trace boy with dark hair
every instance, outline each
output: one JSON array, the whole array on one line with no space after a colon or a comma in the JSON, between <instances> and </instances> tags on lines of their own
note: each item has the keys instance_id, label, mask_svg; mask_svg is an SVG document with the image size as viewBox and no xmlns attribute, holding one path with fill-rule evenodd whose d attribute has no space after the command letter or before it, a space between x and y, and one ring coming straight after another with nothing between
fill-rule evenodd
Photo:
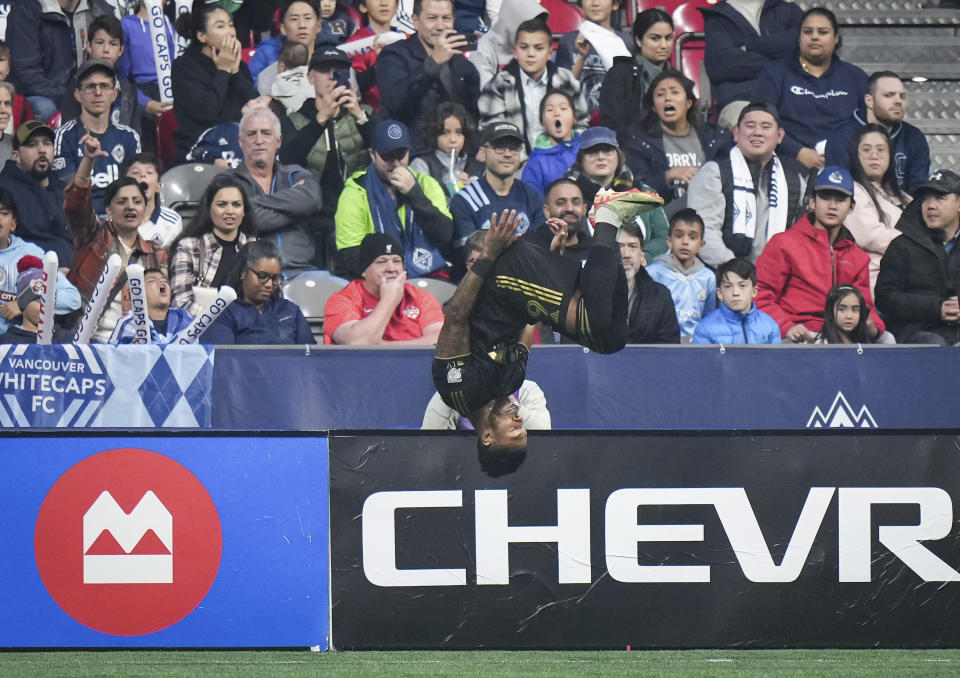
<instances>
[{"instance_id":1,"label":"boy with dark hair","mask_svg":"<svg viewBox=\"0 0 960 678\"><path fill-rule=\"evenodd\" d=\"M122 171L124 176L132 177L146 186L147 203L145 213L147 217L138 229L141 237L159 247L167 247L182 230L182 217L174 210L161 204L162 185L160 181L162 170L159 158L151 153L138 153L126 159Z\"/></svg>"},{"instance_id":2,"label":"boy with dark hair","mask_svg":"<svg viewBox=\"0 0 960 678\"><path fill-rule=\"evenodd\" d=\"M541 102L549 91L558 90L570 96L575 102L576 131L581 131L587 127L589 114L585 98L581 92L579 83L570 70L558 66L551 61L551 48L552 34L544 19L538 17L521 23L515 32L514 59L483 87L478 103L482 125L503 121L511 122L524 131L525 145L528 153L534 146L543 129L539 114Z\"/></svg>"},{"instance_id":3,"label":"boy with dark hair","mask_svg":"<svg viewBox=\"0 0 960 678\"><path fill-rule=\"evenodd\" d=\"M873 307L869 276L869 255L856 245L853 237L842 224L853 207L854 183L849 171L837 166L828 166L818 175L809 204L811 211L799 219L790 229L771 238L757 260L757 275L758 287L757 306L776 321L784 338L795 343L811 343L822 328L825 303L830 287L839 284L852 284L861 291L870 310L868 328L872 340L876 340L884 330L884 324Z\"/></svg>"},{"instance_id":4,"label":"boy with dark hair","mask_svg":"<svg viewBox=\"0 0 960 678\"><path fill-rule=\"evenodd\" d=\"M716 280L714 274L696 257L704 243L704 222L693 208L684 208L671 217L667 241L670 251L658 257L646 268L652 279L668 287L673 298L682 335L685 341L690 341L697 325L704 316L716 309Z\"/></svg>"},{"instance_id":5,"label":"boy with dark hair","mask_svg":"<svg viewBox=\"0 0 960 678\"><path fill-rule=\"evenodd\" d=\"M172 342L179 332L189 326L194 319L185 308L175 307L171 309L171 288L165 272L159 268L146 268L143 277L147 309L148 325L152 344L162 345ZM118 322L109 340L110 344L126 344L133 343L136 331L132 308Z\"/></svg>"},{"instance_id":6,"label":"boy with dark hair","mask_svg":"<svg viewBox=\"0 0 960 678\"><path fill-rule=\"evenodd\" d=\"M758 309L753 301L757 294L756 267L746 258L734 258L721 265L716 272L717 293L721 305L706 317L696 326L692 343L704 344L780 344L781 340L779 327L771 317Z\"/></svg>"},{"instance_id":7,"label":"boy with dark hair","mask_svg":"<svg viewBox=\"0 0 960 678\"><path fill-rule=\"evenodd\" d=\"M124 51L124 34L121 22L114 16L105 14L98 17L91 23L87 36L86 51L88 58L106 61L116 70L117 63ZM143 109L138 100L138 91L135 84L117 77L117 95L110 108L110 115L112 123L130 126L139 133ZM68 83L60 103L61 121L68 121L81 115L81 104L75 96L76 79L71 79Z\"/></svg>"},{"instance_id":8,"label":"boy with dark hair","mask_svg":"<svg viewBox=\"0 0 960 678\"><path fill-rule=\"evenodd\" d=\"M631 31L615 28L612 24L612 17L620 8L620 0L586 0L580 3L585 19L594 24L589 32L583 28L566 33L560 37L556 55L557 66L570 69L575 78L579 80L581 86L580 90L586 100L591 114L599 108L599 94L607 69L598 51L586 34L597 35L594 40L603 39L615 45L618 38L629 53L634 50L634 43ZM610 35L605 35L599 29L606 31Z\"/></svg>"}]
</instances>

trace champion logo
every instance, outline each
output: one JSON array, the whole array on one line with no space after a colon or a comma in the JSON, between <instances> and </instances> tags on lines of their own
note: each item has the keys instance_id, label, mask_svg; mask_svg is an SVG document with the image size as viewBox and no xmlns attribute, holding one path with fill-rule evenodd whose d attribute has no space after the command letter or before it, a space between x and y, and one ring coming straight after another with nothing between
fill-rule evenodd
<instances>
[{"instance_id":1,"label":"champion logo","mask_svg":"<svg viewBox=\"0 0 960 678\"><path fill-rule=\"evenodd\" d=\"M819 406L815 407L807 423L805 428L878 428L877 424L866 405L862 406L858 412L850 405L842 391L838 391L832 404L825 414Z\"/></svg>"},{"instance_id":2,"label":"champion logo","mask_svg":"<svg viewBox=\"0 0 960 678\"><path fill-rule=\"evenodd\" d=\"M403 132L400 126L395 124L393 124L388 127L387 131L387 135L390 139L394 140L398 140L402 138Z\"/></svg>"},{"instance_id":3,"label":"champion logo","mask_svg":"<svg viewBox=\"0 0 960 678\"><path fill-rule=\"evenodd\" d=\"M64 612L78 622L99 632L125 636L153 633L176 623L191 613L206 596L219 570L223 540L218 512L207 490L188 469L166 456L142 449L113 449L87 457L65 471L53 485L39 509L34 534L34 548L37 570L47 591Z\"/></svg>"}]
</instances>

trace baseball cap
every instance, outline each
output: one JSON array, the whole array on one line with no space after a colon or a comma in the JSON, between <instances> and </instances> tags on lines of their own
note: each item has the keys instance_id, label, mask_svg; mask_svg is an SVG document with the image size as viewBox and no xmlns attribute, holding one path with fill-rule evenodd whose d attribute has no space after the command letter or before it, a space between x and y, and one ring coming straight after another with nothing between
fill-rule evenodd
<instances>
[{"instance_id":1,"label":"baseball cap","mask_svg":"<svg viewBox=\"0 0 960 678\"><path fill-rule=\"evenodd\" d=\"M322 67L327 66L335 68L339 67L346 68L351 66L351 59L343 52L335 48L330 48L322 50L315 50L309 62L309 70L320 70Z\"/></svg>"},{"instance_id":2,"label":"baseball cap","mask_svg":"<svg viewBox=\"0 0 960 678\"><path fill-rule=\"evenodd\" d=\"M960 195L960 175L950 170L939 170L932 173L926 182L917 186L913 192L915 198L923 191L931 191L943 194L953 193Z\"/></svg>"},{"instance_id":3,"label":"baseball cap","mask_svg":"<svg viewBox=\"0 0 960 678\"><path fill-rule=\"evenodd\" d=\"M404 124L395 120L387 119L379 122L374 129L372 136L371 146L373 150L382 156L395 150L400 149L411 149L412 146L408 129Z\"/></svg>"},{"instance_id":4,"label":"baseball cap","mask_svg":"<svg viewBox=\"0 0 960 678\"><path fill-rule=\"evenodd\" d=\"M814 189L814 193L827 190L840 192L852 197L854 194L854 184L853 179L848 170L839 166L827 166L818 176L815 182Z\"/></svg>"},{"instance_id":5,"label":"baseball cap","mask_svg":"<svg viewBox=\"0 0 960 678\"><path fill-rule=\"evenodd\" d=\"M357 261L358 267L361 272L366 270L378 257L385 255L399 255L403 260L404 254L402 246L396 239L389 235L382 233L375 232L366 235L359 246L357 257Z\"/></svg>"},{"instance_id":6,"label":"baseball cap","mask_svg":"<svg viewBox=\"0 0 960 678\"><path fill-rule=\"evenodd\" d=\"M620 148L616 135L612 129L605 127L599 126L589 128L580 135L580 150L584 150L601 145L607 145L616 148Z\"/></svg>"},{"instance_id":7,"label":"baseball cap","mask_svg":"<svg viewBox=\"0 0 960 678\"><path fill-rule=\"evenodd\" d=\"M739 126L747 114L751 112L758 111L766 112L773 117L779 126L782 126L779 111L773 104L762 102L751 102L742 109L738 118L737 125Z\"/></svg>"},{"instance_id":8,"label":"baseball cap","mask_svg":"<svg viewBox=\"0 0 960 678\"><path fill-rule=\"evenodd\" d=\"M23 144L27 143L32 136L42 133L46 134L52 141L55 137L53 130L45 124L35 120L30 120L20 125L16 132L12 141L13 148L16 150Z\"/></svg>"},{"instance_id":9,"label":"baseball cap","mask_svg":"<svg viewBox=\"0 0 960 678\"><path fill-rule=\"evenodd\" d=\"M104 72L112 78L116 79L116 72L114 67L107 61L100 59L88 59L79 66L76 80L78 89L81 82L91 73L97 71Z\"/></svg>"},{"instance_id":10,"label":"baseball cap","mask_svg":"<svg viewBox=\"0 0 960 678\"><path fill-rule=\"evenodd\" d=\"M490 144L496 141L509 138L513 138L522 143L524 142L524 135L518 126L509 122L502 121L493 123L483 128L481 136L481 144Z\"/></svg>"}]
</instances>

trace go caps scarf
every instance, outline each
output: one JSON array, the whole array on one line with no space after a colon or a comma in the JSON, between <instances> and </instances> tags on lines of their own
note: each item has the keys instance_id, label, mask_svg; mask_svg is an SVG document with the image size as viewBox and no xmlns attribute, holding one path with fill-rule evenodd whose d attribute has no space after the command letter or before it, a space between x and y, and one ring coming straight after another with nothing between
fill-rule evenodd
<instances>
[{"instance_id":1,"label":"go caps scarf","mask_svg":"<svg viewBox=\"0 0 960 678\"><path fill-rule=\"evenodd\" d=\"M411 207L406 205L404 211L406 222L402 224L398 212L400 207L380 178L372 161L365 176L365 187L374 225L376 231L392 236L403 245L406 271L411 278L424 276L444 266L446 262L442 254L427 238L415 222L415 216Z\"/></svg>"}]
</instances>

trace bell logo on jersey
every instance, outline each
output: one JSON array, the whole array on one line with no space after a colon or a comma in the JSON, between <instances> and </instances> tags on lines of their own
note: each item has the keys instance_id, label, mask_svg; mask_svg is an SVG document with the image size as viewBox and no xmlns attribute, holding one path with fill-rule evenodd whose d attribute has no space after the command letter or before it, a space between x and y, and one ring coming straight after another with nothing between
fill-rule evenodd
<instances>
[{"instance_id":1,"label":"bell logo on jersey","mask_svg":"<svg viewBox=\"0 0 960 678\"><path fill-rule=\"evenodd\" d=\"M203 484L185 467L166 456L142 449L113 449L89 456L71 467L54 483L39 509L34 536L34 550L38 572L51 598L74 620L102 633L129 636L152 633L173 625L191 613L206 596L219 570L222 548L222 533L217 509Z\"/></svg>"},{"instance_id":2,"label":"bell logo on jersey","mask_svg":"<svg viewBox=\"0 0 960 678\"><path fill-rule=\"evenodd\" d=\"M118 179L119 179L119 167L115 164L110 164L104 169L106 171L94 173L91 178L92 185L97 188L105 188Z\"/></svg>"}]
</instances>

